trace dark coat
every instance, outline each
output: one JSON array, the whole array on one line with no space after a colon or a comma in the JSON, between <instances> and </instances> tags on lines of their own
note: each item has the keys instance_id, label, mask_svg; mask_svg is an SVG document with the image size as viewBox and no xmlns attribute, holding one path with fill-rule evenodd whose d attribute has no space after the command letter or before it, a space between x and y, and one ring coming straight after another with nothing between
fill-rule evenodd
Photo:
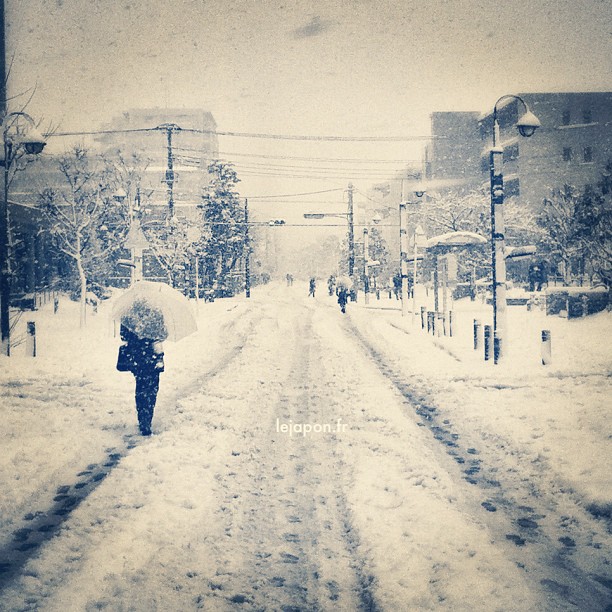
<instances>
[{"instance_id":1,"label":"dark coat","mask_svg":"<svg viewBox=\"0 0 612 612\"><path fill-rule=\"evenodd\" d=\"M144 376L164 371L164 355L161 342L146 338L141 338L122 325L120 334L123 342L119 350L117 369L121 371L130 371L136 376Z\"/></svg>"}]
</instances>

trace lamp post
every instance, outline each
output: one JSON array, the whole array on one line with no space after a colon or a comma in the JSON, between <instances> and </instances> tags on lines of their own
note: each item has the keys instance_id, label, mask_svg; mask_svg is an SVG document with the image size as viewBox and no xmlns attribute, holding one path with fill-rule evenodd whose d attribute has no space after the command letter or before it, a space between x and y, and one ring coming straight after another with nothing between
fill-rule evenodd
<instances>
[{"instance_id":1,"label":"lamp post","mask_svg":"<svg viewBox=\"0 0 612 612\"><path fill-rule=\"evenodd\" d=\"M425 233L421 225L417 225L414 231L413 258L413 298L412 302L413 306L413 315L412 319L413 323L416 315L416 291L417 269L418 247L423 247L425 243Z\"/></svg>"},{"instance_id":2,"label":"lamp post","mask_svg":"<svg viewBox=\"0 0 612 612\"><path fill-rule=\"evenodd\" d=\"M10 170L13 163L19 157L25 155L37 155L41 153L47 143L35 126L34 120L25 112L12 112L5 115L2 122L3 148L4 184L3 195L0 213L0 316L1 350L2 354L10 356L10 271L8 247L9 243L9 196ZM26 123L25 129L19 122L20 117L24 119ZM14 135L10 134L11 129L14 129Z\"/></svg>"},{"instance_id":3,"label":"lamp post","mask_svg":"<svg viewBox=\"0 0 612 612\"><path fill-rule=\"evenodd\" d=\"M498 119L498 105L503 101L514 99L523 105L525 112L517 122L516 126L521 136L530 137L540 126L540 122L520 96L514 95L504 95L495 102L493 113L493 137L489 160L491 201L491 242L493 321L494 345L494 364L501 360L505 349L507 321L506 283L504 219L503 212L504 193L503 178L503 147L499 144L500 134Z\"/></svg>"},{"instance_id":4,"label":"lamp post","mask_svg":"<svg viewBox=\"0 0 612 612\"><path fill-rule=\"evenodd\" d=\"M251 289L250 266L250 248L249 221L248 203L248 199L245 198L244 212L245 234L245 245L246 249L245 260L245 297L250 298Z\"/></svg>"},{"instance_id":5,"label":"lamp post","mask_svg":"<svg viewBox=\"0 0 612 612\"><path fill-rule=\"evenodd\" d=\"M406 316L408 312L408 250L409 246L408 242L407 225L407 205L416 203L414 202L404 202L403 183L402 181L402 188L401 201L399 207L400 246L400 264L401 286L401 308L402 316ZM426 191L425 186L417 185L413 191L413 195L417 198L422 198Z\"/></svg>"},{"instance_id":6,"label":"lamp post","mask_svg":"<svg viewBox=\"0 0 612 612\"><path fill-rule=\"evenodd\" d=\"M370 270L369 263L369 232L367 227L364 227L363 231L364 265L364 300L365 304L369 304L369 274Z\"/></svg>"},{"instance_id":7,"label":"lamp post","mask_svg":"<svg viewBox=\"0 0 612 612\"><path fill-rule=\"evenodd\" d=\"M348 235L349 249L348 270L349 276L352 279L354 271L355 251L354 244L354 224L353 201L353 187L352 183L349 183L348 188L348 209L347 213L348 227Z\"/></svg>"}]
</instances>

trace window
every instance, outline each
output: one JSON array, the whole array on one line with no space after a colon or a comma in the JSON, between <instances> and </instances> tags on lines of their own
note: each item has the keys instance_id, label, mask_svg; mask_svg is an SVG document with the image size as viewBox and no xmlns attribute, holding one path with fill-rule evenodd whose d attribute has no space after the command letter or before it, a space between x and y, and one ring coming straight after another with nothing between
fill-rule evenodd
<instances>
[{"instance_id":1,"label":"window","mask_svg":"<svg viewBox=\"0 0 612 612\"><path fill-rule=\"evenodd\" d=\"M590 109L584 109L583 112L583 123L588 124L593 122L592 115L592 110Z\"/></svg>"},{"instance_id":2,"label":"window","mask_svg":"<svg viewBox=\"0 0 612 612\"><path fill-rule=\"evenodd\" d=\"M588 146L584 148L583 153L583 161L586 163L591 163L593 160L593 152L591 147L589 146Z\"/></svg>"},{"instance_id":3,"label":"window","mask_svg":"<svg viewBox=\"0 0 612 612\"><path fill-rule=\"evenodd\" d=\"M562 119L562 125L570 125L571 118L571 114L569 109L564 111L563 110Z\"/></svg>"},{"instance_id":4,"label":"window","mask_svg":"<svg viewBox=\"0 0 612 612\"><path fill-rule=\"evenodd\" d=\"M572 149L568 147L564 147L563 150L563 161L570 162L572 159Z\"/></svg>"}]
</instances>

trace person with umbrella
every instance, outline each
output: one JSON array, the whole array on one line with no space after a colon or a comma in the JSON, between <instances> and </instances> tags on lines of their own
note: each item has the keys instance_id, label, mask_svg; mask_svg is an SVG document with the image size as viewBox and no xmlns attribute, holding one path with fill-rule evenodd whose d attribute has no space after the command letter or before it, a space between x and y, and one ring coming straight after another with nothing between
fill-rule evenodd
<instances>
[{"instance_id":1,"label":"person with umbrella","mask_svg":"<svg viewBox=\"0 0 612 612\"><path fill-rule=\"evenodd\" d=\"M348 301L349 295L349 291L350 279L346 277L341 277L337 282L336 292L337 294L337 301L340 307L342 313L346 313L346 305Z\"/></svg>"},{"instance_id":2,"label":"person with umbrella","mask_svg":"<svg viewBox=\"0 0 612 612\"><path fill-rule=\"evenodd\" d=\"M198 330L187 298L166 284L147 281L139 281L118 298L113 307L113 318L121 322L120 333L123 343L120 347L117 365L117 370L133 372L136 382L135 397L139 428L142 435L147 436L151 434L151 425L159 387L159 374L164 371L164 356L162 343L165 339L176 341Z\"/></svg>"},{"instance_id":3,"label":"person with umbrella","mask_svg":"<svg viewBox=\"0 0 612 612\"><path fill-rule=\"evenodd\" d=\"M120 348L117 369L121 371L129 371L135 376L135 401L140 433L144 436L151 436L151 425L159 387L159 374L164 371L164 357L162 341L166 339L168 334L163 322L163 316L160 311L150 308L145 301L136 301L129 312L121 318L120 336L123 343Z\"/></svg>"}]
</instances>

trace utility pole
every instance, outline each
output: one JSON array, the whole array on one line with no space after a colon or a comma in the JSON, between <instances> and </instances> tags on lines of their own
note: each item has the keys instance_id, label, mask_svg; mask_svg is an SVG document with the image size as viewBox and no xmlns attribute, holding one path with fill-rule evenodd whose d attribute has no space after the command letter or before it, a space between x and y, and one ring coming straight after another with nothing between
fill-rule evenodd
<instances>
[{"instance_id":1,"label":"utility pole","mask_svg":"<svg viewBox=\"0 0 612 612\"><path fill-rule=\"evenodd\" d=\"M250 298L251 279L250 278L250 247L249 224L248 201L249 200L245 198L244 216L245 220L245 245L246 249L245 260L245 294L246 298Z\"/></svg>"},{"instance_id":2,"label":"utility pole","mask_svg":"<svg viewBox=\"0 0 612 612\"><path fill-rule=\"evenodd\" d=\"M365 304L369 304L369 235L368 228L363 228L364 254L364 288Z\"/></svg>"},{"instance_id":3,"label":"utility pole","mask_svg":"<svg viewBox=\"0 0 612 612\"><path fill-rule=\"evenodd\" d=\"M406 316L408 311L408 266L407 255L408 247L407 222L407 215L406 202L401 201L399 207L400 246L400 264L401 286L401 308L402 316ZM402 194L402 199L403 201L403 192Z\"/></svg>"},{"instance_id":4,"label":"utility pole","mask_svg":"<svg viewBox=\"0 0 612 612\"><path fill-rule=\"evenodd\" d=\"M168 216L170 220L174 217L174 206L173 187L176 177L173 167L172 135L173 132L181 129L177 124L164 124L158 127L166 130L167 142L167 167L164 180L161 182L165 182L167 186L168 204Z\"/></svg>"},{"instance_id":5,"label":"utility pole","mask_svg":"<svg viewBox=\"0 0 612 612\"><path fill-rule=\"evenodd\" d=\"M10 293L10 288L8 256L8 242L7 238L8 232L8 166L6 156L6 143L4 143L5 151L3 197L2 205L0 209L0 312L1 347L2 354L10 355L10 313L9 309ZM5 13L4 0L0 0L0 122L4 119L7 110L6 89L6 55L5 32Z\"/></svg>"},{"instance_id":6,"label":"utility pole","mask_svg":"<svg viewBox=\"0 0 612 612\"><path fill-rule=\"evenodd\" d=\"M354 223L353 200L353 184L349 182L348 189L348 213L347 217L348 221L348 234L349 250L348 269L349 277L353 278L354 270L355 255L354 248Z\"/></svg>"},{"instance_id":7,"label":"utility pole","mask_svg":"<svg viewBox=\"0 0 612 612\"><path fill-rule=\"evenodd\" d=\"M6 58L6 49L5 26L5 0L0 0L0 118L3 118L7 110L7 91Z\"/></svg>"}]
</instances>

